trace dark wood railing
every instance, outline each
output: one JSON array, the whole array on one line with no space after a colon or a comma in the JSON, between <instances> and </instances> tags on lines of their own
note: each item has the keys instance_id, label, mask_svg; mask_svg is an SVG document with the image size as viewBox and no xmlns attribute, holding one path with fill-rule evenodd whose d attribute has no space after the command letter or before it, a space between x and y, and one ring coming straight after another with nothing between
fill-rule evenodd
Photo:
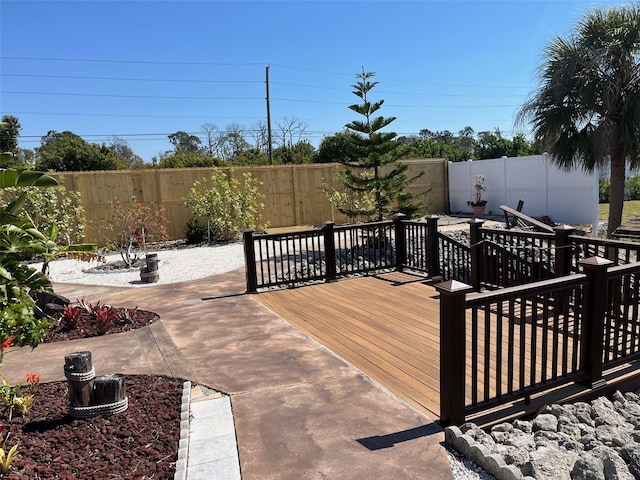
<instances>
[{"instance_id":1,"label":"dark wood railing","mask_svg":"<svg viewBox=\"0 0 640 480\"><path fill-rule=\"evenodd\" d=\"M457 282L443 282L435 287L440 292L441 419L443 423L462 424L468 415L511 402L573 382L581 382L586 390L603 385L603 369L640 357L640 262L616 267L612 261L597 256L579 262L583 273L482 293L473 293L473 287Z\"/></svg>"},{"instance_id":2,"label":"dark wood railing","mask_svg":"<svg viewBox=\"0 0 640 480\"><path fill-rule=\"evenodd\" d=\"M326 222L322 228L282 234L257 234L251 230L243 231L246 272L247 292L255 293L258 289L286 285L297 286L316 281L332 281L341 277L402 268L407 266L411 268L420 261L415 255L419 250L407 252L406 241L406 231L414 222L403 222L403 215L397 215L393 221L375 222L341 226L335 226L333 222ZM412 248L427 248L416 244L412 237Z\"/></svg>"},{"instance_id":3,"label":"dark wood railing","mask_svg":"<svg viewBox=\"0 0 640 480\"><path fill-rule=\"evenodd\" d=\"M484 228L482 220L470 220L467 243L438 230L438 216L427 216L424 221L405 220L403 215L395 215L394 220L341 226L328 222L323 227L305 231L280 234L257 234L251 230L244 233L247 285L247 292L255 292L260 288L303 285L309 282L330 281L350 275L374 273L386 270L409 270L444 280L455 280L472 285L476 290L504 288L581 272L580 261L588 257L597 256L612 260L616 265L634 262L640 259L640 244L574 235L575 230L565 225L555 227L553 234L489 228Z\"/></svg>"}]
</instances>

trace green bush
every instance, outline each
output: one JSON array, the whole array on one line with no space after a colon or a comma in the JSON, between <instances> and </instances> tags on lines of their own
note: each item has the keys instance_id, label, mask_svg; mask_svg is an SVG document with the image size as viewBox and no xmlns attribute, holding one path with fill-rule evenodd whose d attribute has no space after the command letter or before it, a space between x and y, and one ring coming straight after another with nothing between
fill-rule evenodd
<instances>
[{"instance_id":1,"label":"green bush","mask_svg":"<svg viewBox=\"0 0 640 480\"><path fill-rule=\"evenodd\" d=\"M605 178L599 178L599 203L609 203L610 183L609 179Z\"/></svg>"},{"instance_id":2,"label":"green bush","mask_svg":"<svg viewBox=\"0 0 640 480\"><path fill-rule=\"evenodd\" d=\"M640 200L640 176L634 176L629 178L625 183L624 200Z\"/></svg>"},{"instance_id":3,"label":"green bush","mask_svg":"<svg viewBox=\"0 0 640 480\"><path fill-rule=\"evenodd\" d=\"M34 348L47 337L53 326L53 322L44 318L40 319L36 318L34 313L35 303L33 299L25 292L19 292L14 299L4 306L0 311L0 338L4 341L14 336L11 345L22 346L30 346Z\"/></svg>"},{"instance_id":4,"label":"green bush","mask_svg":"<svg viewBox=\"0 0 640 480\"><path fill-rule=\"evenodd\" d=\"M195 217L191 217L188 221L185 227L185 237L188 244L199 244L203 242L207 239L207 230L206 226L202 225L200 221Z\"/></svg>"},{"instance_id":5,"label":"green bush","mask_svg":"<svg viewBox=\"0 0 640 480\"><path fill-rule=\"evenodd\" d=\"M32 187L17 187L7 188L2 191L2 203L7 203L25 191L26 195L23 207L29 214L37 229L43 232L49 232L52 224L57 228L57 243L65 245L83 242L85 224L84 209L81 204L80 193L67 189L63 184L55 187L44 188Z\"/></svg>"},{"instance_id":6,"label":"green bush","mask_svg":"<svg viewBox=\"0 0 640 480\"><path fill-rule=\"evenodd\" d=\"M237 239L243 229L249 229L262 230L268 226L262 221L262 211L265 205L260 201L265 197L257 191L259 183L249 172L242 174L242 181L235 178L233 168L227 173L219 169L215 169L210 180L204 177L202 181L196 181L185 199L185 205L191 209L194 215L202 224L207 223L212 234L212 240L227 241Z\"/></svg>"}]
</instances>

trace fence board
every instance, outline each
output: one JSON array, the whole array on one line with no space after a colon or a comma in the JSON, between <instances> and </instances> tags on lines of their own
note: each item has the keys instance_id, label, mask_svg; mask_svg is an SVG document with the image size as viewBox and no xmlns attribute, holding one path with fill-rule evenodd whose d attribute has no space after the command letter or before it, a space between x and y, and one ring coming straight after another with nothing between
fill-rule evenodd
<instances>
[{"instance_id":1,"label":"fence board","mask_svg":"<svg viewBox=\"0 0 640 480\"><path fill-rule=\"evenodd\" d=\"M182 204L194 182L211 176L213 168L192 168L188 169L154 169L134 171L109 171L69 172L57 174L68 189L80 192L88 224L91 220L108 215L109 202L117 200L124 202L130 201L133 197L146 203L157 202L165 206L167 210L169 239L184 238L184 229L192 212ZM264 219L274 228L302 225L320 225L329 219L341 223L346 219L333 209L323 193L323 182L332 183L335 172L342 166L338 164L314 164L310 165L259 166L251 167L234 167L236 177L241 179L244 172L249 172L263 184L258 188L265 197ZM432 188L424 199L432 204L429 212L444 211L447 203L447 162L443 159L407 160L410 176L425 170L425 174L410 187L412 191L420 192ZM88 226L84 241L101 243L103 239L100 233Z\"/></svg>"}]
</instances>

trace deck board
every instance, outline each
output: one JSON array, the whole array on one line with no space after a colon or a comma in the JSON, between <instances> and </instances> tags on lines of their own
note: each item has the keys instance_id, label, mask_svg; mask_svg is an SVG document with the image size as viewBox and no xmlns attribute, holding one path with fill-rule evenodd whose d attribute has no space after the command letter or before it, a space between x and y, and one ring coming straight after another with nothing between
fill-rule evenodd
<instances>
[{"instance_id":1,"label":"deck board","mask_svg":"<svg viewBox=\"0 0 640 480\"><path fill-rule=\"evenodd\" d=\"M439 302L435 289L423 283L419 277L405 274L394 273L372 277L361 277L294 289L265 292L255 296L257 300L282 316L415 407L433 418L439 417Z\"/></svg>"},{"instance_id":2,"label":"deck board","mask_svg":"<svg viewBox=\"0 0 640 480\"><path fill-rule=\"evenodd\" d=\"M421 277L395 272L376 276L360 277L293 289L277 290L261 293L255 296L257 300L289 321L416 408L434 419L440 416L439 397L440 372L439 293ZM514 344L512 352L516 378L519 366L525 367L525 382L529 380L531 372L531 339L533 332L540 339L546 334L547 342L538 341L535 350L536 378L541 375L543 358L552 359L554 345L560 349L572 347L572 342L558 344L552 329L531 322L531 309L519 305L515 314L530 321L514 325ZM487 370L493 379L499 363L502 374L500 382L502 394L507 391L508 352L505 344L501 355L497 356L497 327L492 324L487 338L484 318L478 317L477 328L479 342L476 369L472 369L472 352L470 336L472 329L472 317L469 311L467 317L466 390L467 404L471 402L473 373L481 380ZM503 342L507 338L509 323L506 311L501 328ZM492 380L487 392L478 391L479 398L496 393L496 381ZM488 342L488 364L485 366L485 337ZM524 332L524 350L520 350L520 336ZM547 379L554 374L547 362ZM517 377L514 382L516 390L519 384ZM543 356L543 344L547 352Z\"/></svg>"}]
</instances>

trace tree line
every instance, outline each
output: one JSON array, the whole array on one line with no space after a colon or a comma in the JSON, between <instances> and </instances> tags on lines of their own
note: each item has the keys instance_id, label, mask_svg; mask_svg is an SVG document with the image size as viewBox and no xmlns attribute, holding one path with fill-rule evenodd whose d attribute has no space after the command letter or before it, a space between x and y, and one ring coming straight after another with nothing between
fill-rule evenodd
<instances>
[{"instance_id":1,"label":"tree line","mask_svg":"<svg viewBox=\"0 0 640 480\"><path fill-rule=\"evenodd\" d=\"M250 128L231 123L223 130L210 123L202 124L200 136L180 130L167 136L172 149L159 153L146 163L123 138L113 137L107 142L100 144L89 142L73 132L52 130L42 137L39 146L33 149L20 148L18 140L22 126L17 116L5 115L2 119L8 127L0 133L0 151L13 153L10 168L33 168L44 171L81 171L156 168L181 168L232 165L269 165L269 145L266 122L259 122ZM397 137L392 141L403 148L403 158L444 158L450 161L478 160L506 156L520 156L540 153L540 149L520 133L508 139L499 130L476 132L469 126L457 132L421 130L418 135ZM297 118L284 118L274 130L272 158L275 165L289 164L349 162L350 146L357 134L348 129L323 137L317 148L303 138L308 126Z\"/></svg>"}]
</instances>

